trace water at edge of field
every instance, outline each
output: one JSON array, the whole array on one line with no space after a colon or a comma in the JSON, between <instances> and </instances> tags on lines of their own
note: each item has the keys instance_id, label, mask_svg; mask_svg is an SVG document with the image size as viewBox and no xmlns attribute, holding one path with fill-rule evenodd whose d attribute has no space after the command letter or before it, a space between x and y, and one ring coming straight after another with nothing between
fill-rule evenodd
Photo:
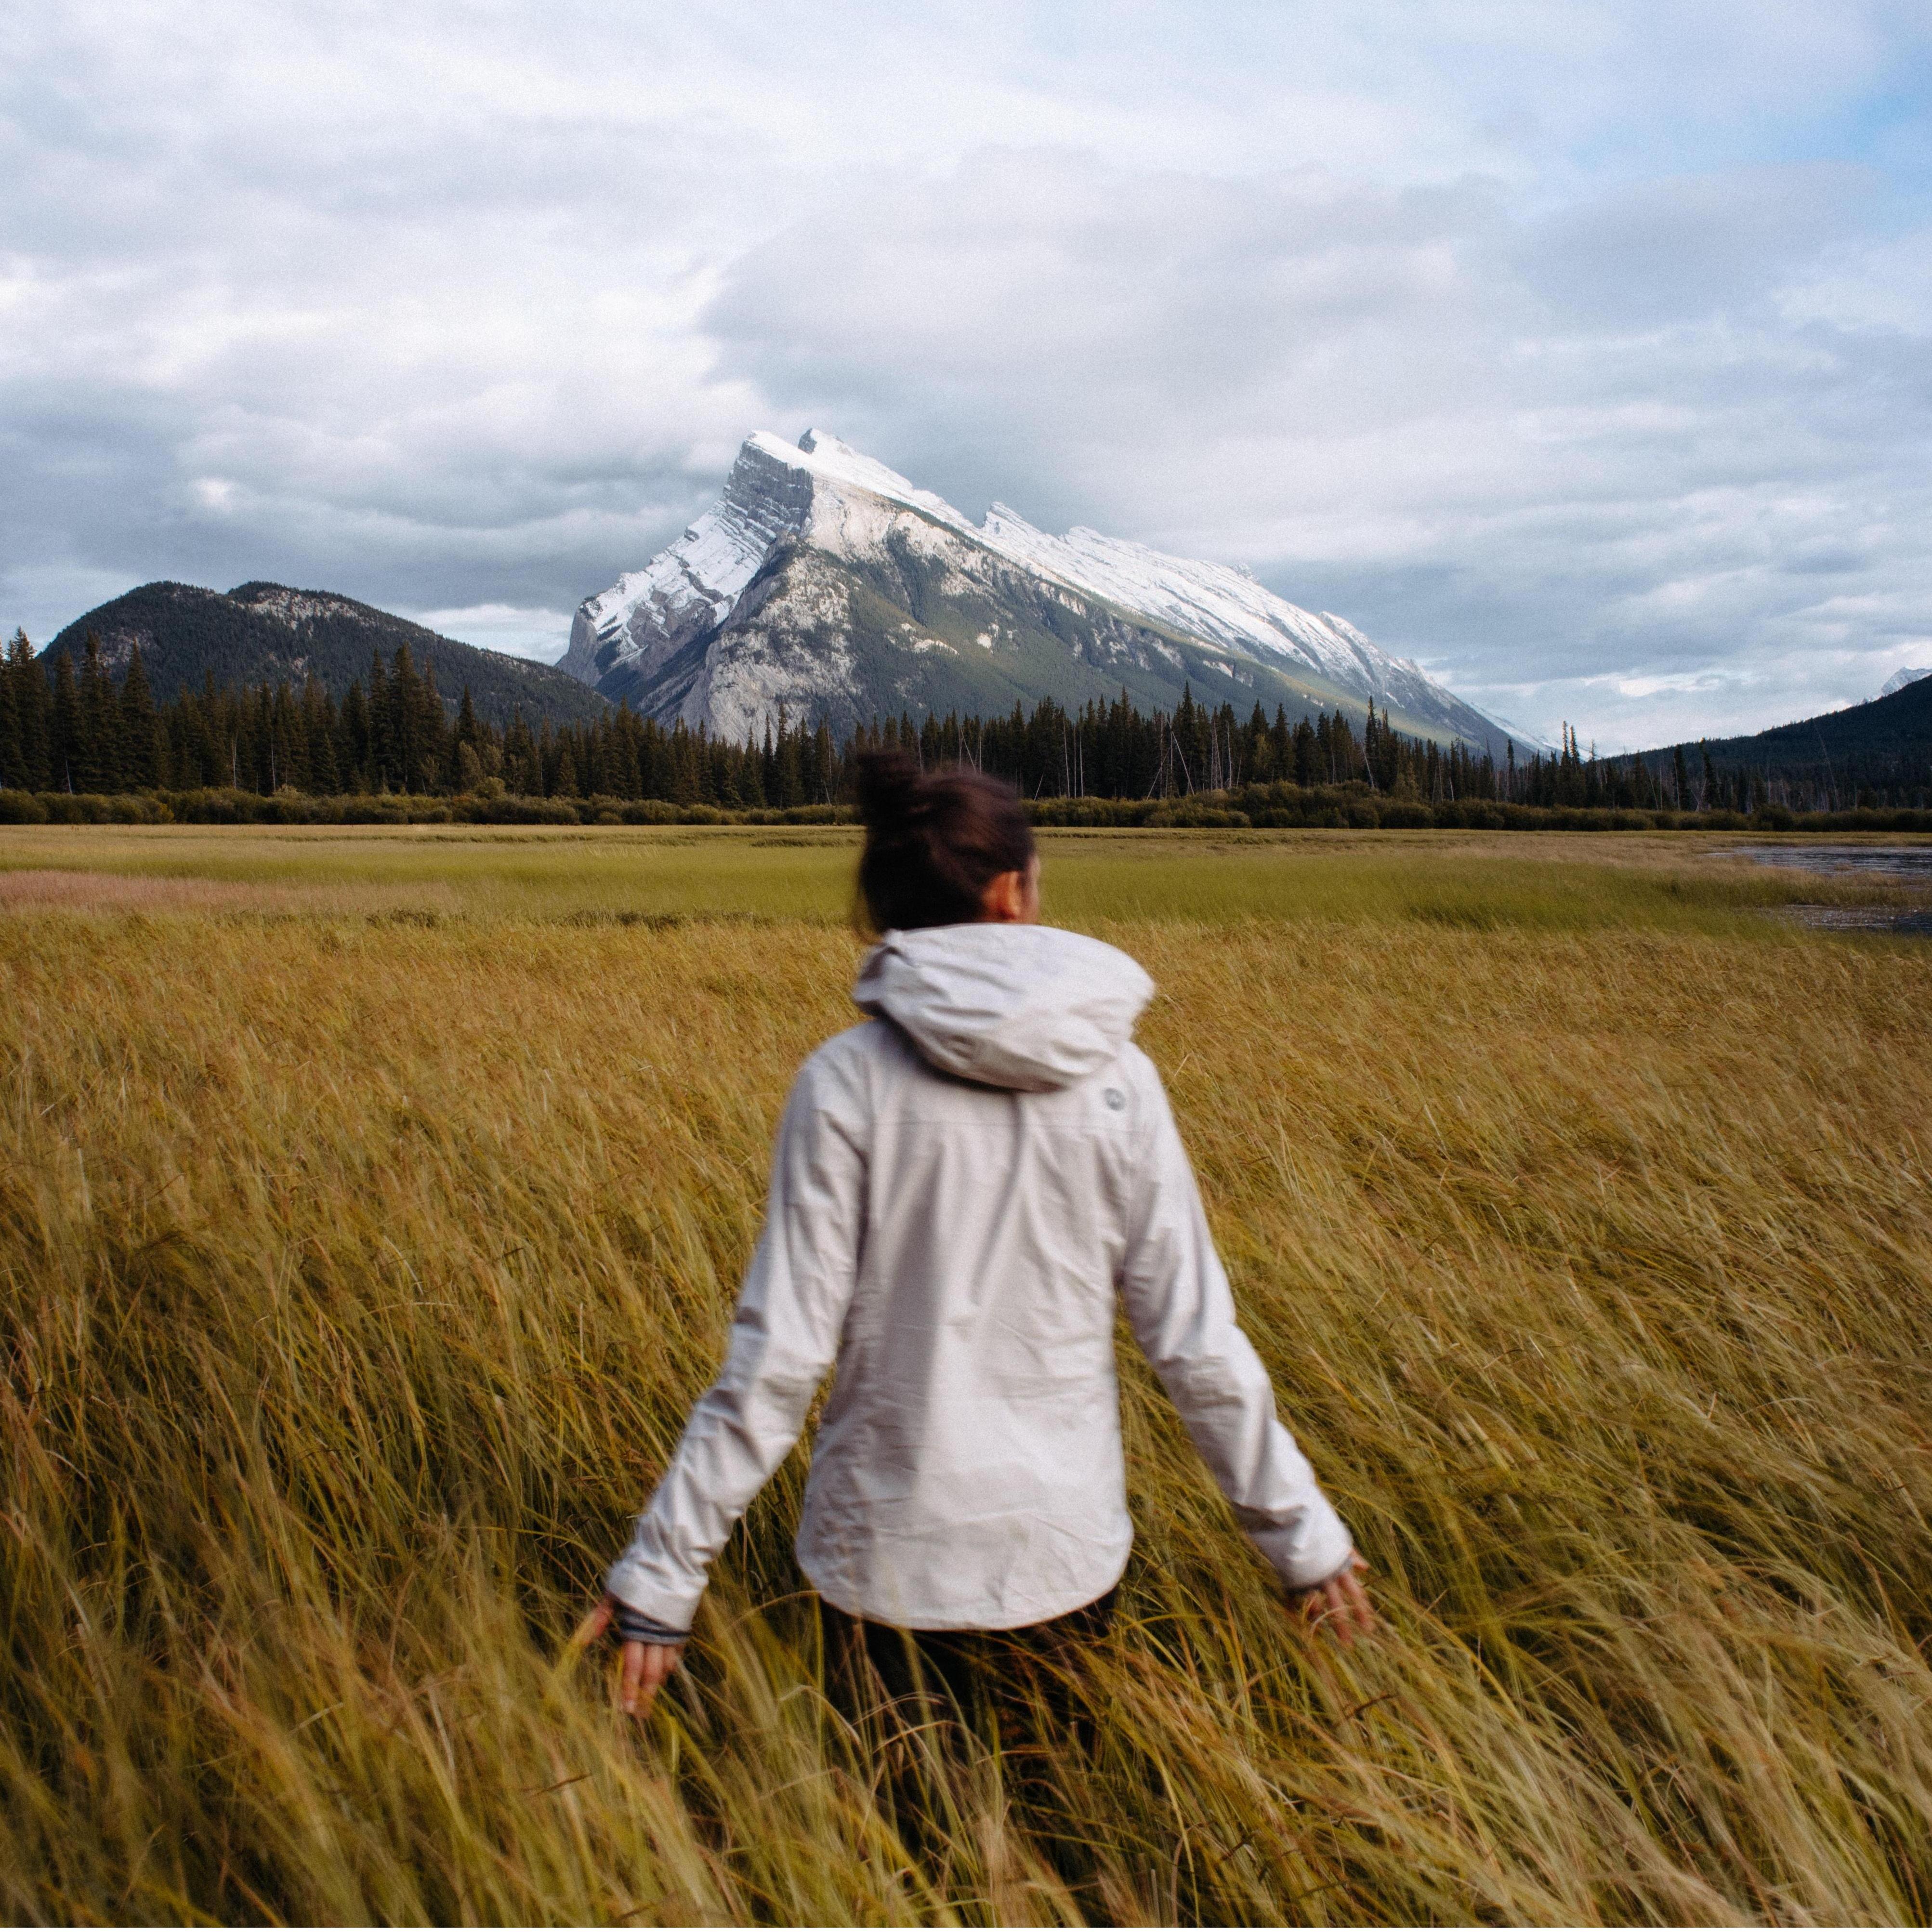
<instances>
[{"instance_id":1,"label":"water at edge of field","mask_svg":"<svg viewBox=\"0 0 1932 1932\"><path fill-rule=\"evenodd\" d=\"M1734 846L1724 848L1720 856L1746 859L1756 863L1832 873L1852 872L1932 882L1932 844L1908 846L1807 844L1804 845Z\"/></svg>"},{"instance_id":2,"label":"water at edge of field","mask_svg":"<svg viewBox=\"0 0 1932 1932\"><path fill-rule=\"evenodd\" d=\"M1932 884L1932 844L1903 846L1810 844L1729 847L1719 855L1762 865L1830 874L1852 874L1909 884ZM1924 910L1899 914L1884 908L1796 904L1781 909L1783 916L1807 926L1830 930L1892 932L1932 939L1932 913Z\"/></svg>"}]
</instances>

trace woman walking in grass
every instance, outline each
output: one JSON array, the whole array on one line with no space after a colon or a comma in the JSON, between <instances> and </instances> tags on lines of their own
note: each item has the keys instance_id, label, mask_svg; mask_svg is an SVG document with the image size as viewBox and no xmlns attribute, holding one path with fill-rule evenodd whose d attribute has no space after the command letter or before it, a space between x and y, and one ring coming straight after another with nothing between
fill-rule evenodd
<instances>
[{"instance_id":1,"label":"woman walking in grass","mask_svg":"<svg viewBox=\"0 0 1932 1932\"><path fill-rule=\"evenodd\" d=\"M621 1639L622 1707L641 1714L678 1664L712 1564L741 1513L792 1448L826 1370L834 1369L796 1535L797 1556L832 1626L869 1654L890 1688L922 1674L961 1696L985 1666L1056 1654L1105 1630L1131 1545L1114 1354L1117 1298L1237 1516L1300 1608L1346 1640L1372 1621L1352 1539L1279 1420L1266 1372L1240 1329L1158 1072L1130 1038L1153 984L1132 959L1096 940L1037 924L1039 859L1013 792L971 771L923 775L896 753L862 760L860 890L880 941L865 961L854 996L869 1019L819 1048L799 1073L778 1130L765 1227L744 1281L723 1372L694 1407L678 1448L586 1628Z\"/></svg>"}]
</instances>

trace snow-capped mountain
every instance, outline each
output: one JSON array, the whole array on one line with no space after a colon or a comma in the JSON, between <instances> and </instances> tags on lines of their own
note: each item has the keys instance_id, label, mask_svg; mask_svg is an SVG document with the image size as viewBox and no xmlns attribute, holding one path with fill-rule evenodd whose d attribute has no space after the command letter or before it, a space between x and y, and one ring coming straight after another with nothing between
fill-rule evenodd
<instances>
[{"instance_id":1,"label":"snow-capped mountain","mask_svg":"<svg viewBox=\"0 0 1932 1932\"><path fill-rule=\"evenodd\" d=\"M1876 695L1879 698L1890 696L1918 681L1932 676L1932 665L1903 668L1894 673Z\"/></svg>"},{"instance_id":2,"label":"snow-capped mountain","mask_svg":"<svg viewBox=\"0 0 1932 1932\"><path fill-rule=\"evenodd\" d=\"M1503 748L1507 729L1332 614L1310 614L1275 596L1240 568L1178 558L1081 527L1055 537L996 503L981 524L837 439L808 430L795 448L763 431L745 442L719 502L649 563L580 607L561 668L637 710L741 738L785 706L794 717L826 715L838 728L878 714L1003 712L1048 695L1070 705L1130 693L1141 705L1170 707L1190 686L1197 700L1302 711L1337 707L1359 716L1371 700L1406 730Z\"/></svg>"}]
</instances>

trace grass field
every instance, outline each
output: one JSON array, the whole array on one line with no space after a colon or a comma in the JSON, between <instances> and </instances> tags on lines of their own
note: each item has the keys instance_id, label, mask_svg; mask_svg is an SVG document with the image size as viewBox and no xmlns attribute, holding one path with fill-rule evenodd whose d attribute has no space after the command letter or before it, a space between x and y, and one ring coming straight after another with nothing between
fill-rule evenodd
<instances>
[{"instance_id":1,"label":"grass field","mask_svg":"<svg viewBox=\"0 0 1932 1932\"><path fill-rule=\"evenodd\" d=\"M611 1714L603 1657L573 1658L564 1642L716 1361L737 1275L756 1233L770 1134L797 1060L850 1018L849 836L836 832L129 831L42 827L0 834L0 1577L9 1659L0 1687L0 1910L12 1920L971 1920L1914 1922L1932 1901L1932 944L1810 933L1774 915L1791 903L1907 904L1899 888L1744 868L1712 838L1071 834L1047 840L1048 914L1128 947L1161 984L1140 1036L1166 1072L1247 1322L1294 1425L1374 1565L1384 1631L1346 1654L1293 1630L1131 1348L1124 1357L1130 1484L1140 1532L1120 1630L1094 1664L1098 1741L1059 1753L1052 1807L1086 1843L1076 1892L995 1756L948 1762L916 1856L876 1756L831 1712L790 1545L804 1451L759 1501L721 1567L682 1685L640 1732Z\"/></svg>"}]
</instances>

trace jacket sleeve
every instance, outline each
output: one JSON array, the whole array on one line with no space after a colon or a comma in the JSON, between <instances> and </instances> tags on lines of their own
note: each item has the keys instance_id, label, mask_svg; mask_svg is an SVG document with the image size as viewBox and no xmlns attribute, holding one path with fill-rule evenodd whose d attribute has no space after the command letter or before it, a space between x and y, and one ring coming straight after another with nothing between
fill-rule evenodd
<instances>
[{"instance_id":1,"label":"jacket sleeve","mask_svg":"<svg viewBox=\"0 0 1932 1932\"><path fill-rule=\"evenodd\" d=\"M1319 1488L1310 1465L1276 1416L1273 1390L1263 1365L1238 1323L1230 1288L1213 1244L1192 1173L1157 1073L1148 1065L1146 1093L1151 1111L1138 1169L1120 1283L1121 1297L1137 1339L1175 1404L1192 1440L1246 1532L1292 1590L1324 1582L1345 1566L1353 1550L1351 1534Z\"/></svg>"},{"instance_id":2,"label":"jacket sleeve","mask_svg":"<svg viewBox=\"0 0 1932 1932\"><path fill-rule=\"evenodd\" d=\"M607 1588L639 1622L670 1635L688 1631L714 1561L740 1516L796 1442L818 1388L833 1360L856 1280L866 1166L856 1068L830 1069L815 1057L796 1082L778 1131L764 1226L742 1287L722 1372L694 1407L676 1450L625 1551L607 1574Z\"/></svg>"}]
</instances>

